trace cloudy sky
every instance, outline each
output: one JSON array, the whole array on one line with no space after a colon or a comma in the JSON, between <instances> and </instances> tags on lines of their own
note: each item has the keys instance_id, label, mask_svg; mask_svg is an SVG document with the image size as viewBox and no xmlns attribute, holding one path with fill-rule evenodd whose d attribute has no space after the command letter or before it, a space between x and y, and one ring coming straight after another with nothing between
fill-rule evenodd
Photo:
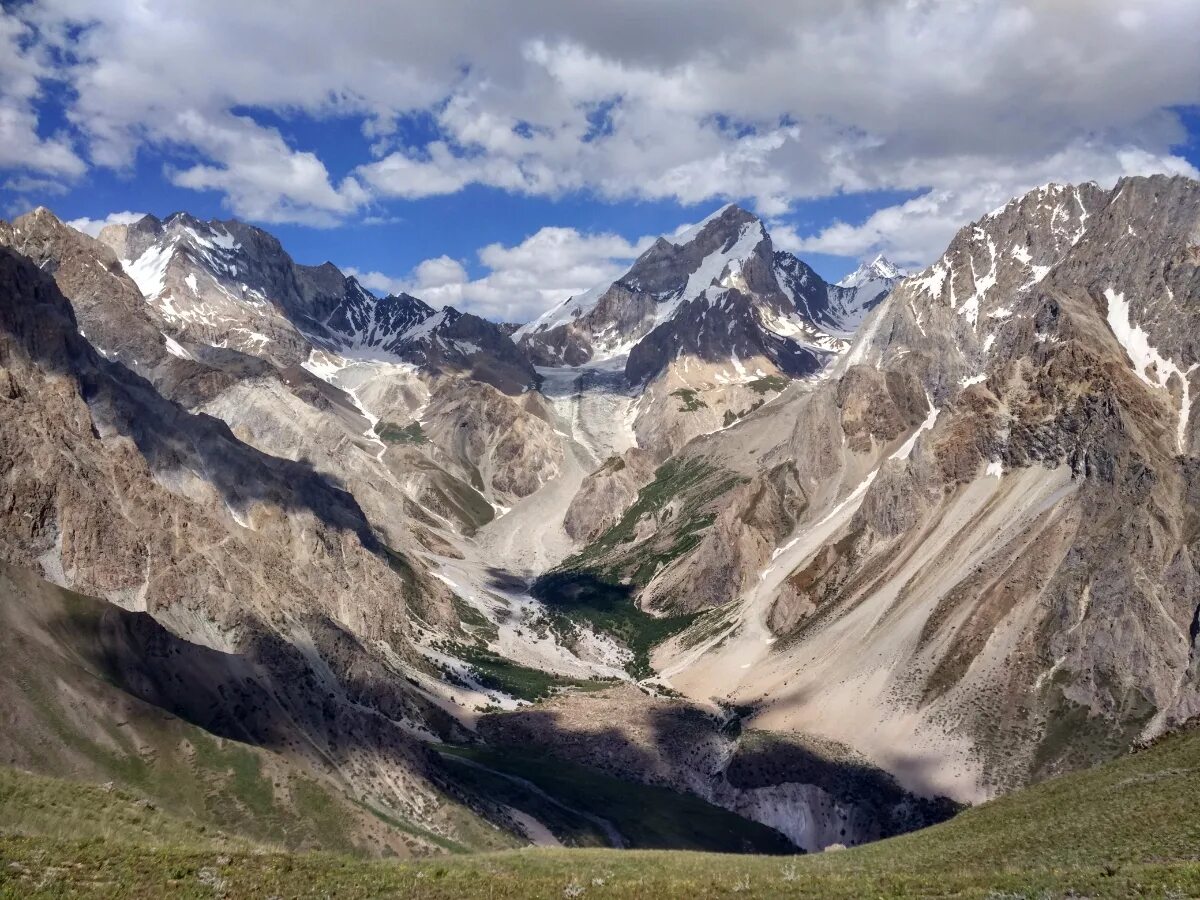
<instances>
[{"instance_id":1,"label":"cloudy sky","mask_svg":"<svg viewBox=\"0 0 1200 900\"><path fill-rule=\"evenodd\" d=\"M1125 173L1196 173L1200 158L1200 4L1194 0L944 0L744 0L539 0L358 2L235 0L36 0L0 4L0 213L12 216L41 203L86 228L145 212L242 218L272 229L301 262L332 260L378 291L403 289L500 319L522 320L573 292L619 274L653 234L670 233L732 199L763 216L777 241L833 278L882 249L897 262L920 267L938 255L958 226L1048 180L1113 182Z\"/></svg>"}]
</instances>

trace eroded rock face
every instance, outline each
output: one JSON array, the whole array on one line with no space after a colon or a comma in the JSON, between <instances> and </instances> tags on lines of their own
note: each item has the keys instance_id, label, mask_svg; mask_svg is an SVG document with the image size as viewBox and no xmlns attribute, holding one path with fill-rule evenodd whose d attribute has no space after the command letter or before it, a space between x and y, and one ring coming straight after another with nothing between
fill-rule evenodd
<instances>
[{"instance_id":1,"label":"eroded rock face","mask_svg":"<svg viewBox=\"0 0 1200 900\"><path fill-rule=\"evenodd\" d=\"M557 475L564 453L538 395L528 395L524 398L513 398L483 385L470 389L460 381L444 380L437 383L431 394L426 416L431 420L430 439L476 489L515 499L526 496Z\"/></svg>"},{"instance_id":2,"label":"eroded rock face","mask_svg":"<svg viewBox=\"0 0 1200 900\"><path fill-rule=\"evenodd\" d=\"M577 541L586 542L597 537L617 522L625 509L632 505L641 487L651 480L656 467L654 453L638 448L631 448L621 455L613 455L586 479L567 510L564 523L567 533Z\"/></svg>"},{"instance_id":3,"label":"eroded rock face","mask_svg":"<svg viewBox=\"0 0 1200 900\"><path fill-rule=\"evenodd\" d=\"M761 727L811 730L852 743L914 784L927 783L933 773L910 770L893 755L898 740L942 759L939 789L974 798L1111 754L1195 710L1194 633L1197 537L1188 505L1196 490L1191 383L1198 362L1195 318L1200 302L1196 247L1200 186L1186 179L1125 180L1109 193L1091 185L1041 188L963 229L934 266L903 281L869 317L827 382L790 388L768 407L687 446L677 462L708 466L709 474L679 491L673 509L703 498L714 515L690 546L643 583L640 602L659 609L698 597L725 617L661 649L655 660L674 686L698 697L768 698L755 723ZM727 517L748 490L728 474L750 479L789 459L797 466L794 530L783 516L758 524ZM635 566L639 548L679 532L678 522L647 516L637 547L616 548L602 562L612 572ZM841 720L830 709L856 709Z\"/></svg>"},{"instance_id":4,"label":"eroded rock face","mask_svg":"<svg viewBox=\"0 0 1200 900\"><path fill-rule=\"evenodd\" d=\"M200 703L204 694L160 696L175 680L153 661L178 654L154 651L173 633L199 646L195 652L240 660L210 674L205 689L215 691L229 678L236 680L244 729L257 728L253 715L286 709L290 745L315 753L364 795L372 793L409 812L436 803L410 730L445 730L445 717L399 676L399 661L413 658L411 604L425 612L450 607L445 591L404 555L406 547L386 547L351 496L302 463L272 457L240 443L219 420L187 412L159 395L150 383L120 364L104 360L79 333L71 308L53 280L10 250L0 250L0 469L5 473L0 518L0 545L6 561L41 573L51 581L149 615L127 619L118 642L129 649L130 679L149 679L145 697L193 718L187 703ZM221 709L237 718L234 699ZM274 726L263 719L262 740Z\"/></svg>"}]
</instances>

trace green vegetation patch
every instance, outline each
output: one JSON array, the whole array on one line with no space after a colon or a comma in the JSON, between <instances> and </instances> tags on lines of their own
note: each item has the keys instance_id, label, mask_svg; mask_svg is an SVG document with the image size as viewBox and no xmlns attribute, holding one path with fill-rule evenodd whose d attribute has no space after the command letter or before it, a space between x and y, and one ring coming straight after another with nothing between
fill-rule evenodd
<instances>
[{"instance_id":1,"label":"green vegetation patch","mask_svg":"<svg viewBox=\"0 0 1200 900\"><path fill-rule=\"evenodd\" d=\"M599 690L611 685L612 681L574 679L541 670L523 666L485 648L450 642L439 644L439 649L463 661L470 667L473 677L483 686L522 700L534 701L547 698L557 692L570 689L589 690Z\"/></svg>"},{"instance_id":2,"label":"green vegetation patch","mask_svg":"<svg viewBox=\"0 0 1200 900\"><path fill-rule=\"evenodd\" d=\"M1034 778L1044 778L1066 771L1090 766L1117 756L1132 743L1156 712L1155 706L1133 690L1120 700L1125 711L1124 725L1069 699L1063 692L1074 676L1064 669L1059 669L1047 688L1049 704L1046 731L1035 751L1032 770Z\"/></svg>"},{"instance_id":3,"label":"green vegetation patch","mask_svg":"<svg viewBox=\"0 0 1200 900\"><path fill-rule=\"evenodd\" d=\"M701 509L737 484L739 480L734 474L718 479L718 469L698 458L673 458L659 467L652 482L640 490L637 499L625 512L620 520L580 553L564 562L562 569L581 568L613 550L634 541L638 524L643 518L658 516L676 497L681 500L679 512L674 518L672 530L676 533L674 545L663 552L654 553L650 546L656 542L645 542L640 551L656 558L652 562L664 563L689 550L698 540L691 540L695 533L713 522L714 515ZM647 567L639 565L640 583L648 582Z\"/></svg>"},{"instance_id":4,"label":"green vegetation patch","mask_svg":"<svg viewBox=\"0 0 1200 900\"><path fill-rule=\"evenodd\" d=\"M765 400L760 399L753 402L749 408L741 411L726 410L723 419L723 424L727 427L742 418L748 415L758 409L764 404Z\"/></svg>"},{"instance_id":5,"label":"green vegetation patch","mask_svg":"<svg viewBox=\"0 0 1200 900\"><path fill-rule=\"evenodd\" d=\"M632 599L632 589L583 571L560 571L547 574L536 580L531 590L532 595L545 604L551 617L551 625L569 645L577 635L578 622L586 622L594 630L608 634L617 639L631 651L632 657L626 668L633 677L640 679L654 675L650 662L650 652L654 646L688 627L700 614L689 614L665 617L655 617L641 610Z\"/></svg>"},{"instance_id":6,"label":"green vegetation patch","mask_svg":"<svg viewBox=\"0 0 1200 900\"><path fill-rule=\"evenodd\" d=\"M498 626L492 622L475 607L458 595L452 594L452 604L462 629L471 636L486 643L497 640L499 634Z\"/></svg>"},{"instance_id":7,"label":"green vegetation patch","mask_svg":"<svg viewBox=\"0 0 1200 900\"><path fill-rule=\"evenodd\" d=\"M489 803L517 809L529 815L547 827L563 845L573 847L612 847L608 832L596 818L566 805L547 795L524 780L506 772L484 766L473 756L455 753L453 748L447 748L443 755L443 764L450 770L455 784Z\"/></svg>"},{"instance_id":8,"label":"green vegetation patch","mask_svg":"<svg viewBox=\"0 0 1200 900\"><path fill-rule=\"evenodd\" d=\"M708 404L700 398L698 394L694 389L682 388L670 393L670 396L679 397L682 404L677 410L683 412L689 412L696 411L703 408L707 408Z\"/></svg>"},{"instance_id":9,"label":"green vegetation patch","mask_svg":"<svg viewBox=\"0 0 1200 900\"><path fill-rule=\"evenodd\" d=\"M788 378L778 375L771 375L758 378L748 383L747 387L756 392L762 394L769 392L780 392L784 390L790 382Z\"/></svg>"},{"instance_id":10,"label":"green vegetation patch","mask_svg":"<svg viewBox=\"0 0 1200 900\"><path fill-rule=\"evenodd\" d=\"M374 433L385 443L398 444L418 444L427 443L428 439L424 433L421 424L415 421L403 426L387 420L381 420L374 425Z\"/></svg>"}]
</instances>

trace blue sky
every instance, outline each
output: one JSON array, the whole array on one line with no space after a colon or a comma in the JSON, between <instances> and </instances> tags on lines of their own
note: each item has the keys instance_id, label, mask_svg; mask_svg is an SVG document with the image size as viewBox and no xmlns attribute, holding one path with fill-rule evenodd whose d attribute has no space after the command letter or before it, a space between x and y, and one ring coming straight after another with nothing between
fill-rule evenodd
<instances>
[{"instance_id":1,"label":"blue sky","mask_svg":"<svg viewBox=\"0 0 1200 900\"><path fill-rule=\"evenodd\" d=\"M0 9L0 207L7 216L44 204L67 220L99 220L124 212L242 218L272 230L300 262L334 261L379 292L403 289L496 318L526 319L565 295L618 275L652 235L667 234L731 200L766 219L776 241L833 280L878 251L915 268L935 258L958 227L1023 191L1050 180L1112 182L1123 175L1162 171L1195 175L1200 159L1200 55L1194 52L1200 4L1170 0L1073 4L915 3L898 0L726 3L704 0L608 0L596 4L409 2L348 7L307 0L285 6L217 0L202 5L108 0L29 0Z\"/></svg>"}]
</instances>

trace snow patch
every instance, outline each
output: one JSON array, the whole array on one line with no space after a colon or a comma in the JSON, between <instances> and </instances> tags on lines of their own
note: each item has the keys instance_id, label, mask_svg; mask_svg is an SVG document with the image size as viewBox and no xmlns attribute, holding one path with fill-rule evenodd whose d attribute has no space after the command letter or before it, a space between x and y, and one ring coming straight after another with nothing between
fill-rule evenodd
<instances>
[{"instance_id":1,"label":"snow patch","mask_svg":"<svg viewBox=\"0 0 1200 900\"><path fill-rule=\"evenodd\" d=\"M126 273L135 282L145 299L150 300L156 298L163 290L166 270L173 254L174 243L169 243L159 247L153 246L149 248L135 261L120 260L122 267Z\"/></svg>"},{"instance_id":2,"label":"snow patch","mask_svg":"<svg viewBox=\"0 0 1200 900\"><path fill-rule=\"evenodd\" d=\"M164 333L163 334L165 348L169 354L182 359L194 361L194 356L185 349L172 338Z\"/></svg>"},{"instance_id":3,"label":"snow patch","mask_svg":"<svg viewBox=\"0 0 1200 900\"><path fill-rule=\"evenodd\" d=\"M942 260L932 266L924 276L909 281L915 291L921 291L927 294L933 299L938 299L944 291L945 285L951 269Z\"/></svg>"},{"instance_id":4,"label":"snow patch","mask_svg":"<svg viewBox=\"0 0 1200 900\"><path fill-rule=\"evenodd\" d=\"M927 402L930 408L926 418L921 424L899 449L888 458L894 460L900 460L907 459L911 454L920 435L934 426L940 412L939 408L933 406L931 398L926 394Z\"/></svg>"},{"instance_id":5,"label":"snow patch","mask_svg":"<svg viewBox=\"0 0 1200 900\"><path fill-rule=\"evenodd\" d=\"M1139 326L1132 323L1130 316L1130 306L1124 295L1109 288L1103 293L1107 301L1107 321L1114 334L1125 350L1138 377L1148 385L1166 390L1172 373L1178 377L1183 387L1176 435L1178 450L1183 451L1186 441L1186 431L1190 409L1190 394L1189 375L1198 367L1195 363L1184 372L1174 362L1162 356L1149 342L1149 335Z\"/></svg>"}]
</instances>

